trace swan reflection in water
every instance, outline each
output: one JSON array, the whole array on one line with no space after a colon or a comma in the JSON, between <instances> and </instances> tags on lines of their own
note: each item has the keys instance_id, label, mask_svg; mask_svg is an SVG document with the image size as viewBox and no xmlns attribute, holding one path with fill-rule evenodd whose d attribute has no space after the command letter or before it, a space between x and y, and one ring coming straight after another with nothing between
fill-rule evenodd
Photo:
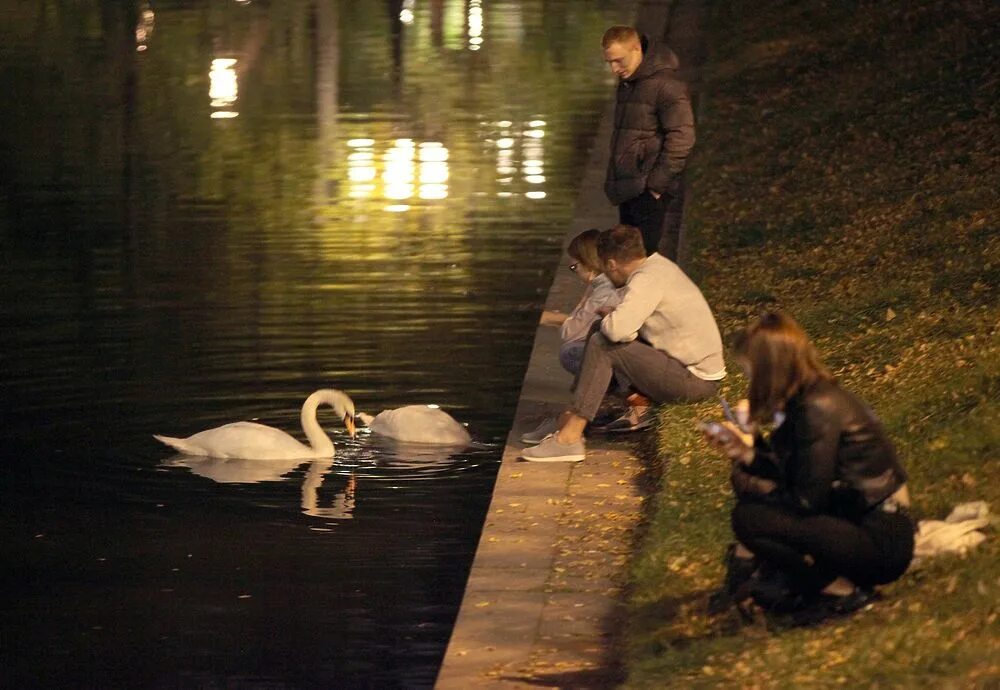
<instances>
[{"instance_id":1,"label":"swan reflection in water","mask_svg":"<svg viewBox=\"0 0 1000 690\"><path fill-rule=\"evenodd\" d=\"M309 463L301 484L300 511L307 516L345 520L353 518L360 480L404 482L427 479L475 465L465 452L467 445L433 445L401 442L371 433L363 446L351 448L350 461L321 458L310 460L253 460L234 458L218 458L177 454L161 462L162 467L185 467L193 474L221 484L252 484L268 482L287 482L294 478L290 474ZM345 478L343 487L329 496L320 489L330 474ZM478 452L489 449L487 445Z\"/></svg>"},{"instance_id":2,"label":"swan reflection in water","mask_svg":"<svg viewBox=\"0 0 1000 690\"><path fill-rule=\"evenodd\" d=\"M222 484L250 484L287 481L291 478L284 476L297 469L307 461L300 460L268 461L233 458L218 458L178 454L161 462L164 467L186 467L194 474ZM322 501L327 505L320 505L319 491L327 474L334 470L338 463L329 459L316 459L311 461L302 483L300 504L302 512L308 516L342 519L353 519L357 481L353 471L348 475L343 490L336 492L331 499Z\"/></svg>"}]
</instances>

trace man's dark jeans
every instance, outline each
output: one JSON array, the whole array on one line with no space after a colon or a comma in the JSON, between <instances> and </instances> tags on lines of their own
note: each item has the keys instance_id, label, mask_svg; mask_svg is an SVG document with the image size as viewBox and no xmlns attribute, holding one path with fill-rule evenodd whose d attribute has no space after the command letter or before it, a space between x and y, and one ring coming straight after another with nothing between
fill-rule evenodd
<instances>
[{"instance_id":1,"label":"man's dark jeans","mask_svg":"<svg viewBox=\"0 0 1000 690\"><path fill-rule=\"evenodd\" d=\"M677 263L683 210L683 183L679 187L680 194L676 197L665 193L656 200L648 190L637 197L623 202L619 205L619 223L636 226L642 234L644 246L647 256L655 251Z\"/></svg>"}]
</instances>

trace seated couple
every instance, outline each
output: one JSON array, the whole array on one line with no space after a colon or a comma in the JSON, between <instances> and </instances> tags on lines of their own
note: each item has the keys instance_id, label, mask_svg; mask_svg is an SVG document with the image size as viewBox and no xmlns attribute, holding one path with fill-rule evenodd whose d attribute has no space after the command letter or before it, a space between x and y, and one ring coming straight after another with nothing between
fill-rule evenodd
<instances>
[{"instance_id":1,"label":"seated couple","mask_svg":"<svg viewBox=\"0 0 1000 690\"><path fill-rule=\"evenodd\" d=\"M640 402L672 403L705 400L716 394L720 380L725 376L721 335L708 305L698 288L675 263L658 254L646 255L640 231L633 226L619 225L596 235L596 266L588 266L587 271L599 271L619 292L594 309L597 319L580 348L583 356L572 387L573 403L555 420L550 434L534 438L527 434L523 440L539 444L523 450L520 457L531 462L577 462L585 459L584 431L597 413L614 377L620 386L628 385ZM594 292L603 288L596 277L592 282ZM575 265L578 272L584 258L582 250ZM561 353L561 359L566 367L569 358Z\"/></svg>"}]
</instances>

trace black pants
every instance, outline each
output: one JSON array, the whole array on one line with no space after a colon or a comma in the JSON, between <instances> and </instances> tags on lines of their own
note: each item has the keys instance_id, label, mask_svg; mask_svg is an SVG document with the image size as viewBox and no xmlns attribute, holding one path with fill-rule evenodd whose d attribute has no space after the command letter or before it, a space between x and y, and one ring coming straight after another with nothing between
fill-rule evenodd
<instances>
[{"instance_id":1,"label":"black pants","mask_svg":"<svg viewBox=\"0 0 1000 690\"><path fill-rule=\"evenodd\" d=\"M828 515L801 515L784 506L751 500L739 501L732 512L732 528L738 540L764 562L780 569L791 577L797 589L804 592L818 591L839 576L845 577L857 585L867 587L894 581L904 573L912 560L914 546L913 523L905 514L871 510L859 523ZM811 565L804 559L808 555L814 561Z\"/></svg>"},{"instance_id":2,"label":"black pants","mask_svg":"<svg viewBox=\"0 0 1000 690\"><path fill-rule=\"evenodd\" d=\"M622 202L619 206L619 223L636 226L640 230L647 256L656 251L672 261L677 262L683 217L684 186L682 181L678 187L679 195L662 194L658 200L648 191L635 198Z\"/></svg>"}]
</instances>

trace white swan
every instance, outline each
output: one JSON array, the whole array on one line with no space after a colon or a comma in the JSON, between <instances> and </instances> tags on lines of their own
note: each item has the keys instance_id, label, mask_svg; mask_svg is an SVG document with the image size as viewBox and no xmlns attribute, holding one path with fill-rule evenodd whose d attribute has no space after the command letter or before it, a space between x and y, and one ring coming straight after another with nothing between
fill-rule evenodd
<instances>
[{"instance_id":1,"label":"white swan","mask_svg":"<svg viewBox=\"0 0 1000 690\"><path fill-rule=\"evenodd\" d=\"M236 422L200 432L183 439L154 435L156 439L187 455L260 460L281 460L323 458L334 457L334 444L317 421L317 410L320 404L329 404L343 421L352 438L355 433L355 411L353 401L343 392L333 389L322 389L314 392L304 402L301 412L301 425L310 445L303 444L287 433L275 428L252 422Z\"/></svg>"},{"instance_id":2,"label":"white swan","mask_svg":"<svg viewBox=\"0 0 1000 690\"><path fill-rule=\"evenodd\" d=\"M373 417L360 411L356 417L375 433L401 442L444 445L468 445L471 441L471 436L465 427L445 412L437 407L422 405L412 405L384 411Z\"/></svg>"}]
</instances>

